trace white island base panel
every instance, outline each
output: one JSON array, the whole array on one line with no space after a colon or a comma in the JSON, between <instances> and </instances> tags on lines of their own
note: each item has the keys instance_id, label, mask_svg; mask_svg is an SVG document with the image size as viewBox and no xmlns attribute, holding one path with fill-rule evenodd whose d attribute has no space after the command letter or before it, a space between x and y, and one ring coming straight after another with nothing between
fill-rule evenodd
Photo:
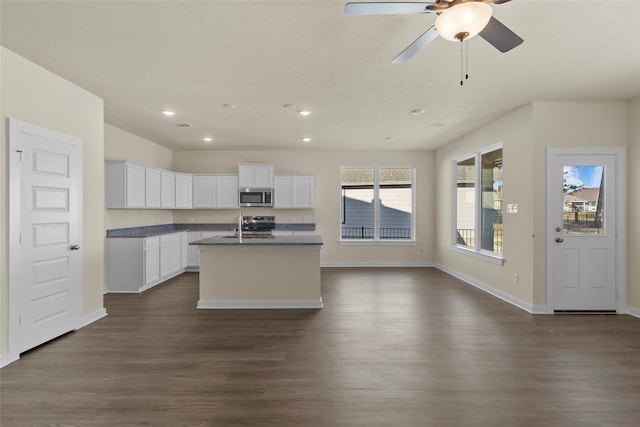
<instances>
[{"instance_id":1,"label":"white island base panel","mask_svg":"<svg viewBox=\"0 0 640 427\"><path fill-rule=\"evenodd\" d=\"M320 269L320 246L270 246L239 245L235 246L200 246L200 298L197 305L197 309L239 309L322 308Z\"/></svg>"}]
</instances>

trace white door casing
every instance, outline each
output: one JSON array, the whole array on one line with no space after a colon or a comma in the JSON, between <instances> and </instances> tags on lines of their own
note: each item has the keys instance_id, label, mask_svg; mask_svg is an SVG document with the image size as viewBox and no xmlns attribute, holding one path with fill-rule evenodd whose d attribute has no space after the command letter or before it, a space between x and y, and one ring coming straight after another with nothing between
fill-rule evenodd
<instances>
[{"instance_id":1,"label":"white door casing","mask_svg":"<svg viewBox=\"0 0 640 427\"><path fill-rule=\"evenodd\" d=\"M546 292L547 312L564 311L607 311L626 312L625 237L625 168L624 148L548 148L547 153L547 283ZM573 178L567 172L580 167L597 172L603 179L603 187L596 192L602 191L602 207L603 215L600 228L594 229L582 219L583 210L596 208L571 208L565 197L576 190L567 188Z\"/></svg>"},{"instance_id":2,"label":"white door casing","mask_svg":"<svg viewBox=\"0 0 640 427\"><path fill-rule=\"evenodd\" d=\"M82 316L82 254L80 245L82 240L82 143L80 139L12 119L8 119L10 172L9 205L9 353L14 356L81 326Z\"/></svg>"}]
</instances>

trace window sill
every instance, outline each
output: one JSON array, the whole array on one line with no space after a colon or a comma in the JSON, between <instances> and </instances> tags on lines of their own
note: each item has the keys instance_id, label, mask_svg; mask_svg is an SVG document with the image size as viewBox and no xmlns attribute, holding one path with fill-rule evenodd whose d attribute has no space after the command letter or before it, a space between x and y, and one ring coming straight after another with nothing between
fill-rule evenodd
<instances>
[{"instance_id":1,"label":"window sill","mask_svg":"<svg viewBox=\"0 0 640 427\"><path fill-rule=\"evenodd\" d=\"M481 260L487 262L502 266L505 260L501 256L497 256L486 252L478 252L474 250L465 248L455 245L449 245L449 249L455 252L470 256Z\"/></svg>"},{"instance_id":2,"label":"window sill","mask_svg":"<svg viewBox=\"0 0 640 427\"><path fill-rule=\"evenodd\" d=\"M375 240L373 239L340 239L338 242L339 245L348 246L405 246L416 245L416 241L412 239Z\"/></svg>"}]
</instances>

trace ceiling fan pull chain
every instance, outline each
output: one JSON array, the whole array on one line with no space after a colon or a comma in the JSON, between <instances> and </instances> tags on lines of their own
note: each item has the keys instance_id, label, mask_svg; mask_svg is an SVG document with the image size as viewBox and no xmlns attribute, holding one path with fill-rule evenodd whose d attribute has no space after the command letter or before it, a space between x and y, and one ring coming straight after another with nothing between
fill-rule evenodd
<instances>
[{"instance_id":1,"label":"ceiling fan pull chain","mask_svg":"<svg viewBox=\"0 0 640 427\"><path fill-rule=\"evenodd\" d=\"M463 86L463 44L463 40L461 37L460 42L460 85Z\"/></svg>"},{"instance_id":2,"label":"ceiling fan pull chain","mask_svg":"<svg viewBox=\"0 0 640 427\"><path fill-rule=\"evenodd\" d=\"M468 70L468 49L469 51L468 44L468 39L465 39L465 56L466 54L465 63L466 72L465 75L465 79L466 81L469 77Z\"/></svg>"}]
</instances>

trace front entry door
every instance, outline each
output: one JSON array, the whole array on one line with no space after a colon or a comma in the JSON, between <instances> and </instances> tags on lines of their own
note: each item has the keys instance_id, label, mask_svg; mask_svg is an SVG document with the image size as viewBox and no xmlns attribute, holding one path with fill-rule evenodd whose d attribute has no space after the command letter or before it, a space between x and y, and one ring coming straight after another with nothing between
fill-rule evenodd
<instances>
[{"instance_id":1,"label":"front entry door","mask_svg":"<svg viewBox=\"0 0 640 427\"><path fill-rule=\"evenodd\" d=\"M9 325L10 329L9 344L11 353L18 354L79 327L82 314L82 259L80 247L82 226L82 147L79 139L11 119L9 123L10 191L10 242Z\"/></svg>"},{"instance_id":2,"label":"front entry door","mask_svg":"<svg viewBox=\"0 0 640 427\"><path fill-rule=\"evenodd\" d=\"M547 235L548 271L547 280L551 282L547 289L552 311L615 311L617 307L617 261L618 205L618 188L617 171L619 159L616 154L596 152L589 154L589 150L577 149L574 153L549 150L548 157L548 194Z\"/></svg>"}]
</instances>

